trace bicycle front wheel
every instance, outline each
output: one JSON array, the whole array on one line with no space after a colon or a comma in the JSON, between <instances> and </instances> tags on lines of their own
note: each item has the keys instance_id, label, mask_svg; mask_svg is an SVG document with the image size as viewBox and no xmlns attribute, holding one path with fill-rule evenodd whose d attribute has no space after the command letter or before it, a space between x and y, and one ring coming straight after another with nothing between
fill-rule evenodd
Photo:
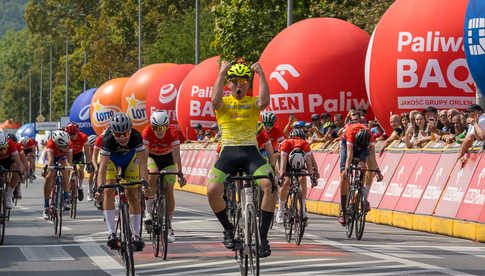
<instances>
[{"instance_id":1,"label":"bicycle front wheel","mask_svg":"<svg viewBox=\"0 0 485 276\"><path fill-rule=\"evenodd\" d=\"M283 223L285 230L285 235L287 243L291 242L294 223L294 217L295 209L294 204L295 200L294 195L290 190L287 201L284 204L286 205L285 208L286 211L284 215L284 219Z\"/></svg>"},{"instance_id":2,"label":"bicycle front wheel","mask_svg":"<svg viewBox=\"0 0 485 276\"><path fill-rule=\"evenodd\" d=\"M56 233L58 238L60 238L62 233L62 219L64 199L64 192L61 185L60 182L57 186L57 199L55 221Z\"/></svg>"},{"instance_id":3,"label":"bicycle front wheel","mask_svg":"<svg viewBox=\"0 0 485 276\"><path fill-rule=\"evenodd\" d=\"M259 249L260 245L259 234L259 229L257 221L257 214L255 209L249 207L248 212L248 218L246 223L249 223L248 227L248 231L246 234L248 238L249 243L245 247L247 246L248 260L249 266L249 270L253 276L259 276Z\"/></svg>"},{"instance_id":4,"label":"bicycle front wheel","mask_svg":"<svg viewBox=\"0 0 485 276\"><path fill-rule=\"evenodd\" d=\"M357 198L355 218L355 233L357 240L361 240L363 235L365 226L366 210L366 205L365 201L362 197L362 193L359 193Z\"/></svg>"},{"instance_id":5,"label":"bicycle front wheel","mask_svg":"<svg viewBox=\"0 0 485 276\"><path fill-rule=\"evenodd\" d=\"M303 218L303 205L302 194L299 192L297 192L295 198L295 205L294 203L295 209L295 237L294 235L296 245L300 245L305 229L305 222Z\"/></svg>"},{"instance_id":6,"label":"bicycle front wheel","mask_svg":"<svg viewBox=\"0 0 485 276\"><path fill-rule=\"evenodd\" d=\"M6 224L7 211L6 206L6 197L5 190L1 190L3 191L0 191L0 221L1 225L0 234L0 245L3 244L4 240Z\"/></svg>"},{"instance_id":7,"label":"bicycle front wheel","mask_svg":"<svg viewBox=\"0 0 485 276\"><path fill-rule=\"evenodd\" d=\"M162 247L162 256L163 260L167 260L168 244L168 233L170 225L170 221L168 207L168 202L166 197L164 193L163 193L160 199L159 210L161 224L161 236L160 236Z\"/></svg>"},{"instance_id":8,"label":"bicycle front wheel","mask_svg":"<svg viewBox=\"0 0 485 276\"><path fill-rule=\"evenodd\" d=\"M131 233L129 217L128 206L126 203L121 203L121 239L122 243L121 247L122 257L124 261L126 270L126 276L134 276L135 274L134 262L133 249L133 241Z\"/></svg>"},{"instance_id":9,"label":"bicycle front wheel","mask_svg":"<svg viewBox=\"0 0 485 276\"><path fill-rule=\"evenodd\" d=\"M151 213L152 219L151 239L152 243L152 250L155 258L159 256L160 242L160 233L162 222L161 217L160 219L161 214L159 212L159 200L155 200L153 208Z\"/></svg>"},{"instance_id":10,"label":"bicycle front wheel","mask_svg":"<svg viewBox=\"0 0 485 276\"><path fill-rule=\"evenodd\" d=\"M347 214L346 215L346 237L351 238L353 232L355 216L355 196L354 192L349 193L349 198L346 207Z\"/></svg>"},{"instance_id":11,"label":"bicycle front wheel","mask_svg":"<svg viewBox=\"0 0 485 276\"><path fill-rule=\"evenodd\" d=\"M78 183L77 176L71 176L71 178L69 182L71 185L71 204L70 217L73 219L75 219L77 215L77 207L78 191L77 186L78 188Z\"/></svg>"}]
</instances>

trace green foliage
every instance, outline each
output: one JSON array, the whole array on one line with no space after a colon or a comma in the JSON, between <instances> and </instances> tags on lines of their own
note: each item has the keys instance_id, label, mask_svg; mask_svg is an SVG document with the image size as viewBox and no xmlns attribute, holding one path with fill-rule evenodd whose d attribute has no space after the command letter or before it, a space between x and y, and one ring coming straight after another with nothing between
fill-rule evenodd
<instances>
[{"instance_id":1,"label":"green foliage","mask_svg":"<svg viewBox=\"0 0 485 276\"><path fill-rule=\"evenodd\" d=\"M23 16L24 14L24 9L26 4L29 0L4 0L0 2L0 38L4 35L7 30L19 30L23 28L25 24Z\"/></svg>"}]
</instances>

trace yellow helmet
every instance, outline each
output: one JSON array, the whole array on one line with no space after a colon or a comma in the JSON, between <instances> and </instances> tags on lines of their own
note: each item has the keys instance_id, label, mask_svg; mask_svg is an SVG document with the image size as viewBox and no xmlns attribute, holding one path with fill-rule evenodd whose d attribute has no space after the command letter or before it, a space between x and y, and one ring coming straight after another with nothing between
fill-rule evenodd
<instances>
[{"instance_id":1,"label":"yellow helmet","mask_svg":"<svg viewBox=\"0 0 485 276\"><path fill-rule=\"evenodd\" d=\"M249 79L251 77L252 73L250 68L246 65L241 63L237 63L237 64L232 65L228 72L227 73L227 77L228 79L235 78L245 78Z\"/></svg>"}]
</instances>

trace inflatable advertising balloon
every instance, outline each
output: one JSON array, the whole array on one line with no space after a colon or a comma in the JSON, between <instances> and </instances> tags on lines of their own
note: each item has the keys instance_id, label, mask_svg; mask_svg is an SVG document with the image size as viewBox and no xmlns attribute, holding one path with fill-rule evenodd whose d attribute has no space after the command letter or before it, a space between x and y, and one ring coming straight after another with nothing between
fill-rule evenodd
<instances>
[{"instance_id":1,"label":"inflatable advertising balloon","mask_svg":"<svg viewBox=\"0 0 485 276\"><path fill-rule=\"evenodd\" d=\"M23 125L17 130L16 135L18 139L21 137L28 137L34 139L35 139L36 132L35 129L35 124L33 123L28 123L30 124L25 124Z\"/></svg>"},{"instance_id":2,"label":"inflatable advertising balloon","mask_svg":"<svg viewBox=\"0 0 485 276\"><path fill-rule=\"evenodd\" d=\"M90 117L90 107L92 98L96 92L97 88L93 88L85 91L78 96L74 101L71 107L70 112L70 121L78 124L81 132L82 132L89 136L96 133L92 127Z\"/></svg>"},{"instance_id":3,"label":"inflatable advertising balloon","mask_svg":"<svg viewBox=\"0 0 485 276\"><path fill-rule=\"evenodd\" d=\"M182 82L187 75L195 66L191 64L183 64L181 65L176 65L165 72L157 79L152 84L152 85L148 91L146 98L146 106L147 118L149 119L152 111L158 109L167 111L170 118L170 124L177 124L177 119L175 110L177 93Z\"/></svg>"},{"instance_id":4,"label":"inflatable advertising balloon","mask_svg":"<svg viewBox=\"0 0 485 276\"><path fill-rule=\"evenodd\" d=\"M485 95L485 1L481 0L469 0L469 2L464 23L464 49L469 70L482 94Z\"/></svg>"},{"instance_id":5,"label":"inflatable advertising balloon","mask_svg":"<svg viewBox=\"0 0 485 276\"><path fill-rule=\"evenodd\" d=\"M123 112L127 113L130 118L132 119L134 128L141 132L147 124L148 122L145 102L148 91L155 80L160 77L162 73L177 65L172 63L162 63L160 64L154 64L141 68L130 77L123 90L121 98L121 107Z\"/></svg>"},{"instance_id":6,"label":"inflatable advertising balloon","mask_svg":"<svg viewBox=\"0 0 485 276\"><path fill-rule=\"evenodd\" d=\"M204 128L208 128L212 126L217 122L211 101L213 86L217 77L219 66L218 62L219 56L215 56L205 60L195 67L187 76L183 81L179 89L176 105L176 109L177 119L181 130L185 137L192 140L196 140L196 134L193 128L194 125L199 123Z\"/></svg>"},{"instance_id":7,"label":"inflatable advertising balloon","mask_svg":"<svg viewBox=\"0 0 485 276\"><path fill-rule=\"evenodd\" d=\"M274 112L278 119L276 125L282 129L288 121L288 116L293 113L297 120L310 121L311 115L315 113L329 113L333 115L339 113L345 116L351 107L369 109L369 104L365 90L364 70L365 60L365 54L370 37L367 33L356 26L343 20L331 18L312 18L295 23L278 34L266 47L260 58L260 62L267 78L271 96L271 102L267 110ZM253 95L259 95L259 80L256 75L253 84ZM372 114L367 115L372 119Z\"/></svg>"},{"instance_id":8,"label":"inflatable advertising balloon","mask_svg":"<svg viewBox=\"0 0 485 276\"><path fill-rule=\"evenodd\" d=\"M465 108L475 102L475 88L473 79L468 70L463 49L463 24L468 1L462 0L398 0L391 5L377 25L368 47L366 62L366 85L373 111L384 127L390 130L389 121L390 112L396 114L413 110L422 110L430 105L439 109L450 108Z\"/></svg>"},{"instance_id":9,"label":"inflatable advertising balloon","mask_svg":"<svg viewBox=\"0 0 485 276\"><path fill-rule=\"evenodd\" d=\"M104 129L104 128L108 126L110 121L114 114L121 111L121 97L124 87L128 80L128 78L116 78L108 81L103 84L98 88L91 101L90 113L91 123L93 128L98 135L100 135Z\"/></svg>"}]
</instances>

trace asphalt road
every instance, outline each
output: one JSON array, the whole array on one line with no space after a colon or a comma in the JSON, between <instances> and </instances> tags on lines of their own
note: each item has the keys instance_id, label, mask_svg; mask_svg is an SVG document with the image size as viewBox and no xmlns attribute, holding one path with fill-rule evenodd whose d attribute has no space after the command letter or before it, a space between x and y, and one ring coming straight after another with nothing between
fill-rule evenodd
<instances>
[{"instance_id":1,"label":"asphalt road","mask_svg":"<svg viewBox=\"0 0 485 276\"><path fill-rule=\"evenodd\" d=\"M273 254L269 257L261 260L261 275L485 275L485 244L445 236L407 230L368 223L362 241L346 238L344 228L337 223L335 218L318 215L310 215L308 228L301 246L285 243L282 227L276 226L269 233ZM116 253L109 250L105 245L107 234L102 214L89 202L84 201L79 204L79 218L75 220L68 218L64 220L63 236L59 239L53 236L53 225L41 218L42 194L42 185L39 180L33 185L23 191L24 198L12 212L12 217L7 226L5 242L0 248L0 275L30 276L31 275L67 276L84 275L125 275L124 269ZM153 257L150 242L146 239L147 246L143 252L136 253L135 259L137 275L240 275L238 264L234 260L233 253L222 246L222 229L209 208L206 197L184 192L176 192L177 207L173 224L177 241L169 246L169 255L166 261Z\"/></svg>"}]
</instances>

